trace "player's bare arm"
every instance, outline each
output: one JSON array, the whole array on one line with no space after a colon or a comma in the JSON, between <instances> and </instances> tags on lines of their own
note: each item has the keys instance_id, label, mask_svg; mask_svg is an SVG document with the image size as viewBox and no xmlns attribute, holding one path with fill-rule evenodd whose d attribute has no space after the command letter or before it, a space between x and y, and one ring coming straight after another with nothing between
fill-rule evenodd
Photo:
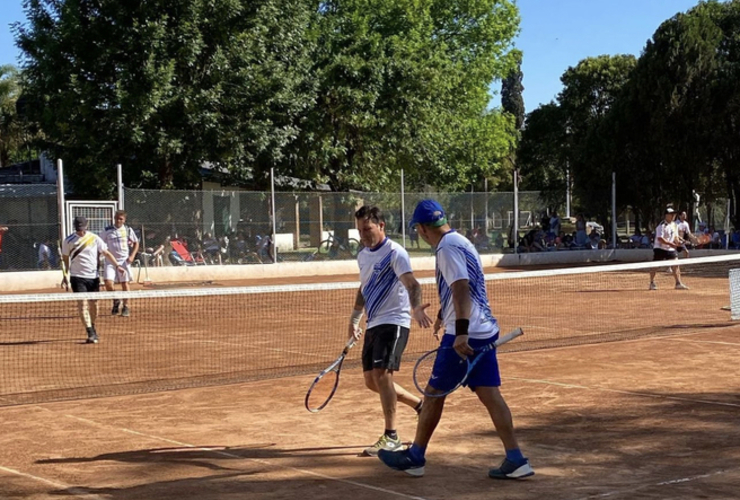
<instances>
[{"instance_id":1,"label":"player's bare arm","mask_svg":"<svg viewBox=\"0 0 740 500\"><path fill-rule=\"evenodd\" d=\"M348 338L354 338L355 340L359 340L362 334L362 332L359 327L360 321L363 315L363 311L365 303L364 297L362 294L362 288L360 287L357 292L354 306L348 327Z\"/></svg>"},{"instance_id":2,"label":"player's bare arm","mask_svg":"<svg viewBox=\"0 0 740 500\"><path fill-rule=\"evenodd\" d=\"M452 347L462 356L466 356L474 354L474 352L468 343L468 334L458 334L457 329L464 327L467 333L467 324L469 322L471 307L471 302L469 286L469 280L465 279L461 279L452 283L451 287L453 305L455 310L456 318L456 337Z\"/></svg>"},{"instance_id":3,"label":"player's bare arm","mask_svg":"<svg viewBox=\"0 0 740 500\"><path fill-rule=\"evenodd\" d=\"M123 266L119 265L116 259L110 251L106 250L105 249L102 253L109 262L114 265L119 272L125 272L126 270Z\"/></svg>"},{"instance_id":4,"label":"player's bare arm","mask_svg":"<svg viewBox=\"0 0 740 500\"><path fill-rule=\"evenodd\" d=\"M129 258L128 256L127 262L128 264L132 264L134 259L138 252L139 248L139 243L140 242L136 241L133 247L130 251Z\"/></svg>"},{"instance_id":5,"label":"player's bare arm","mask_svg":"<svg viewBox=\"0 0 740 500\"><path fill-rule=\"evenodd\" d=\"M427 328L432 325L432 319L427 315L426 310L430 305L429 303L423 304L421 303L422 293L421 286L412 273L410 272L400 276L399 279L408 291L408 293L412 310L412 315L419 325L424 328Z\"/></svg>"}]
</instances>

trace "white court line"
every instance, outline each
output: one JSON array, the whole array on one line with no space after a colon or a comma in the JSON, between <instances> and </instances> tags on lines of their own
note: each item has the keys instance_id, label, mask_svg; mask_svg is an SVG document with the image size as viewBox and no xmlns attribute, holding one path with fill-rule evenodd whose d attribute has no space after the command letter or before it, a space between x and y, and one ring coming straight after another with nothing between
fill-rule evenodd
<instances>
[{"instance_id":1,"label":"white court line","mask_svg":"<svg viewBox=\"0 0 740 500\"><path fill-rule=\"evenodd\" d=\"M70 493L76 497L85 497L93 499L104 500L101 496L90 493L80 488L72 487L66 484L44 478L5 467L0 466L0 471L4 471L8 473L23 477L61 489L63 489Z\"/></svg>"},{"instance_id":2,"label":"white court line","mask_svg":"<svg viewBox=\"0 0 740 500\"><path fill-rule=\"evenodd\" d=\"M65 417L102 428L109 429L175 445L182 447L205 452L236 459L246 460L277 468L289 470L303 474L371 490L412 500L427 500L422 497L408 495L398 492L345 479L330 476L312 471L284 465L276 464L268 460L246 457L218 450L213 448L201 447L191 444L149 434L139 432L131 429L104 424L80 417L74 415L64 414ZM48 412L57 413L40 405L36 407Z\"/></svg>"},{"instance_id":3,"label":"white court line","mask_svg":"<svg viewBox=\"0 0 740 500\"><path fill-rule=\"evenodd\" d=\"M507 379L539 384L558 386L566 388L581 389L621 394L634 396L654 398L696 403L711 405L740 408L740 404L680 397L660 394L613 389L602 387L593 387L576 384L571 384L539 379L531 379L516 377L506 377Z\"/></svg>"},{"instance_id":4,"label":"white court line","mask_svg":"<svg viewBox=\"0 0 740 500\"><path fill-rule=\"evenodd\" d=\"M691 482L700 479L711 477L723 474L729 471L725 470L722 470L699 475L663 481L661 482L645 484L636 487L620 490L616 490L598 494L594 494L579 498L574 500L592 500L598 498L604 498L616 495L628 494L654 486L663 486Z\"/></svg>"}]
</instances>

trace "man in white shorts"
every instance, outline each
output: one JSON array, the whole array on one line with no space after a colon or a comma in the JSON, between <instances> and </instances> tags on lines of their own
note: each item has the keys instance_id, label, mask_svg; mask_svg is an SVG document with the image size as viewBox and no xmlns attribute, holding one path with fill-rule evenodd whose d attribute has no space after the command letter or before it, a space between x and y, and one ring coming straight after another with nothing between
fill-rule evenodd
<instances>
[{"instance_id":1,"label":"man in white shorts","mask_svg":"<svg viewBox=\"0 0 740 500\"><path fill-rule=\"evenodd\" d=\"M384 216L378 207L364 206L354 213L364 247L358 255L361 285L358 290L348 329L349 337L359 339L361 334L359 325L364 309L367 313L367 327L362 354L363 373L366 387L379 394L385 420L385 430L375 444L364 450L365 455L376 456L379 450L396 450L402 448L402 444L396 430L396 403L400 401L420 412L423 401L394 382L394 372L400 368L402 354L407 344L412 315L421 327L429 327L433 323L424 310L430 305L421 303L421 287L412 272L409 256L404 248L386 237Z\"/></svg>"},{"instance_id":2,"label":"man in white shorts","mask_svg":"<svg viewBox=\"0 0 740 500\"><path fill-rule=\"evenodd\" d=\"M427 199L420 202L415 209L412 221L417 227L420 237L435 249L437 287L441 305L435 329L444 325L445 331L440 346L452 346L455 351L446 356L437 358L426 390L439 392L449 375L459 364L460 357L473 356L475 348L480 348L496 340L499 333L498 321L493 317L488 300L482 264L479 255L471 242L449 226L444 210L436 200ZM532 476L534 472L527 458L523 456L515 435L511 413L499 389L501 381L495 348L483 353L475 368L470 374L465 385L475 393L488 412L505 450L505 457L500 466L490 469L487 475L495 479L519 479ZM408 449L399 451L379 451L379 460L390 467L418 477L424 474L426 448L441 418L446 396L430 397L426 396L419 420L414 441Z\"/></svg>"},{"instance_id":3,"label":"man in white shorts","mask_svg":"<svg viewBox=\"0 0 740 500\"><path fill-rule=\"evenodd\" d=\"M85 217L76 217L73 222L75 232L69 235L62 243L62 256L64 264L63 270L69 270L69 283L73 292L82 293L99 292L100 287L98 269L100 255L104 255L109 262L120 272L124 271L123 267L116 262L116 258L108 250L106 245L100 237L93 233L87 232L88 222ZM87 343L96 344L99 340L95 327L95 323L97 315L97 300L79 300L78 306L81 319L86 328L87 336ZM63 284L67 284L68 277L65 273Z\"/></svg>"},{"instance_id":4,"label":"man in white shorts","mask_svg":"<svg viewBox=\"0 0 740 500\"><path fill-rule=\"evenodd\" d=\"M131 265L139 247L139 240L133 229L125 224L127 215L125 211L119 209L114 216L114 224L107 227L103 234L103 239L109 250L115 256L116 264L123 268L124 272L118 272L116 266L110 263L106 262L104 270L104 280L106 291L114 291L114 283L120 283L123 291L130 290L129 283L132 279ZM121 301L114 299L111 314L116 316L120 312L121 316L128 317L130 313L128 306L128 300L124 298L121 310Z\"/></svg>"},{"instance_id":5,"label":"man in white shorts","mask_svg":"<svg viewBox=\"0 0 740 500\"><path fill-rule=\"evenodd\" d=\"M671 208L666 208L664 215L664 219L656 228L653 249L654 256L653 261L671 261L678 259L677 249L682 246L678 238L676 223L674 223L675 211ZM680 290L688 290L688 287L682 283L679 266L673 265L671 271L675 279L675 289ZM655 282L656 268L651 268L649 290L657 290L657 286Z\"/></svg>"}]
</instances>

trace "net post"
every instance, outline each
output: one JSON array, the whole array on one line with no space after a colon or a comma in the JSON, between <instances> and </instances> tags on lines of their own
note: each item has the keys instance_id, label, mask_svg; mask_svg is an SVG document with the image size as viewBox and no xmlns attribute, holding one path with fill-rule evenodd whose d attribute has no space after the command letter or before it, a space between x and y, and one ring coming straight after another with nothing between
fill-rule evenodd
<instances>
[{"instance_id":1,"label":"net post","mask_svg":"<svg viewBox=\"0 0 740 500\"><path fill-rule=\"evenodd\" d=\"M731 305L730 307L731 311L731 318L733 321L740 320L740 268L729 270L730 293Z\"/></svg>"}]
</instances>

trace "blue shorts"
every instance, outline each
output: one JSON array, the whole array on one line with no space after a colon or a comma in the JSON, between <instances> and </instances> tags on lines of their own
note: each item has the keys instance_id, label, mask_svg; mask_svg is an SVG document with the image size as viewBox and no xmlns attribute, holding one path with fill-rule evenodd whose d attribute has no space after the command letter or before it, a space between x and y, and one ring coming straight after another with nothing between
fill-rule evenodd
<instances>
[{"instance_id":1,"label":"blue shorts","mask_svg":"<svg viewBox=\"0 0 740 500\"><path fill-rule=\"evenodd\" d=\"M432 372L429 384L437 390L446 391L452 389L464 374L467 369L467 362L458 355L454 349L443 349L438 352ZM476 364L464 385L473 390L477 387L499 387L501 383L499 368L495 349L477 355L483 356ZM468 343L474 349L483 347L495 341L498 336L494 336L486 339L469 339ZM456 336L449 334L445 334L442 339L440 347L452 347Z\"/></svg>"}]
</instances>

